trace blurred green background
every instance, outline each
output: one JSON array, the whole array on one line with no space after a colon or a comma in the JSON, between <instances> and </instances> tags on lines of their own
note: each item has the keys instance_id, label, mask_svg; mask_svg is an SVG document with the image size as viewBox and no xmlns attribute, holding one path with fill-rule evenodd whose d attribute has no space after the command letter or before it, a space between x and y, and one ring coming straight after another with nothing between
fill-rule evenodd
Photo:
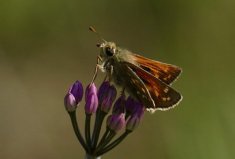
<instances>
[{"instance_id":1,"label":"blurred green background","mask_svg":"<svg viewBox=\"0 0 235 159\"><path fill-rule=\"evenodd\" d=\"M99 51L94 45L99 41L95 34L88 31L88 27L93 24L106 40L115 41L120 45L144 56L161 61L177 65L183 67L183 73L173 87L182 93L184 98L178 107L170 111L164 112L159 111L152 115L146 113L143 121L136 131L131 134L124 142L115 149L101 158L106 159L111 158L186 159L235 159L235 84L234 62L235 54L235 0L199 0L195 1L179 0L125 0L113 1L103 0L99 1L61 0L1 0L0 5L0 159L19 159L28 158L39 159L43 158L60 159L68 158L73 159L84 158L84 152L76 140L67 114L64 109L63 98L69 86L78 79L86 85L91 80L96 60L96 56ZM82 126L84 118L82 104L79 109L79 121ZM104 76L99 74L99 80Z\"/></svg>"}]
</instances>

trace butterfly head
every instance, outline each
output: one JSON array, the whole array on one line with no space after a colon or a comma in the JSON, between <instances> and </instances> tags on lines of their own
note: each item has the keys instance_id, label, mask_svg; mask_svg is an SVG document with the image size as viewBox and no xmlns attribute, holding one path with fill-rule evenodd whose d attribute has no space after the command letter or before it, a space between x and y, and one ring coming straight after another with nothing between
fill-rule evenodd
<instances>
[{"instance_id":1,"label":"butterfly head","mask_svg":"<svg viewBox=\"0 0 235 159\"><path fill-rule=\"evenodd\" d=\"M100 49L100 54L101 58L108 58L113 57L116 53L117 48L116 50L116 44L113 42L108 42L106 41L100 44L97 44L97 48L98 46L101 50Z\"/></svg>"},{"instance_id":2,"label":"butterfly head","mask_svg":"<svg viewBox=\"0 0 235 159\"><path fill-rule=\"evenodd\" d=\"M115 43L113 42L109 42L103 39L101 35L91 26L89 28L90 32L91 31L95 33L96 33L96 34L103 42L100 44L99 42L96 46L100 48L101 48L100 55L101 58L108 59L114 56L116 53L117 48Z\"/></svg>"}]
</instances>

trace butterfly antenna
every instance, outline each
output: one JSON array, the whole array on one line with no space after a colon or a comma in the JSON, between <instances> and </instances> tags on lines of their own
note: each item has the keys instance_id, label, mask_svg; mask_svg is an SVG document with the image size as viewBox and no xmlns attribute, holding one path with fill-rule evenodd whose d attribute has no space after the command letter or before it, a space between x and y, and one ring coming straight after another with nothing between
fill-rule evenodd
<instances>
[{"instance_id":1,"label":"butterfly antenna","mask_svg":"<svg viewBox=\"0 0 235 159\"><path fill-rule=\"evenodd\" d=\"M103 39L103 37L93 28L95 27L90 26L89 29L91 31L95 33L96 33L96 34L102 41L107 42L107 41Z\"/></svg>"}]
</instances>

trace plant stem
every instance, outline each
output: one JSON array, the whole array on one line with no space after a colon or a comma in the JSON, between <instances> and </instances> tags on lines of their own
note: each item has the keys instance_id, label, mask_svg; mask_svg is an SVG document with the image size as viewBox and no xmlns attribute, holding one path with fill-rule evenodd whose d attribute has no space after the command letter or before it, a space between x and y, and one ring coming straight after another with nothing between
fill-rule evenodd
<instances>
[{"instance_id":1,"label":"plant stem","mask_svg":"<svg viewBox=\"0 0 235 159\"><path fill-rule=\"evenodd\" d=\"M97 156L99 157L95 156L94 156L87 154L85 155L85 159L101 159L101 156Z\"/></svg>"},{"instance_id":2,"label":"plant stem","mask_svg":"<svg viewBox=\"0 0 235 159\"><path fill-rule=\"evenodd\" d=\"M105 142L108 135L109 135L110 131L107 127L106 130L101 139L96 149L96 151L100 151L104 146L108 144L108 143Z\"/></svg>"},{"instance_id":3,"label":"plant stem","mask_svg":"<svg viewBox=\"0 0 235 159\"><path fill-rule=\"evenodd\" d=\"M87 153L88 150L87 146L83 138L79 129L76 117L76 112L74 111L75 112L70 112L69 114L71 119L72 125L77 138L82 146Z\"/></svg>"},{"instance_id":4,"label":"plant stem","mask_svg":"<svg viewBox=\"0 0 235 159\"><path fill-rule=\"evenodd\" d=\"M92 137L92 144L91 142L92 146L92 151L95 150L99 137L100 132L102 124L103 121L106 114L106 113L103 112L99 109L98 108L96 115L95 123L93 132Z\"/></svg>"},{"instance_id":5,"label":"plant stem","mask_svg":"<svg viewBox=\"0 0 235 159\"><path fill-rule=\"evenodd\" d=\"M86 141L88 148L88 152L91 153L91 149L90 151L91 147L91 139L90 130L90 126L91 114L86 114L85 127L85 135Z\"/></svg>"},{"instance_id":6,"label":"plant stem","mask_svg":"<svg viewBox=\"0 0 235 159\"><path fill-rule=\"evenodd\" d=\"M124 132L120 137L115 140L110 144L103 149L101 151L97 152L97 156L100 156L105 153L111 150L115 147L120 143L121 143L121 140L122 142L124 138L130 133L132 132L130 131L128 131L128 130Z\"/></svg>"}]
</instances>

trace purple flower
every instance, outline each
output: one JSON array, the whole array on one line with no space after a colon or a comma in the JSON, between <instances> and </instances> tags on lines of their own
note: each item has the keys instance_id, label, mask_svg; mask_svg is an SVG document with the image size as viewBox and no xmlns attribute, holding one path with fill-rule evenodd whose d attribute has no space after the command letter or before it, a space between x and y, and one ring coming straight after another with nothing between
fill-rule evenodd
<instances>
[{"instance_id":1,"label":"purple flower","mask_svg":"<svg viewBox=\"0 0 235 159\"><path fill-rule=\"evenodd\" d=\"M125 125L125 114L123 113L119 113L121 114L114 114L110 115L107 119L107 124L108 128L114 131L115 132L117 132L122 129Z\"/></svg>"},{"instance_id":2,"label":"purple flower","mask_svg":"<svg viewBox=\"0 0 235 159\"><path fill-rule=\"evenodd\" d=\"M135 130L138 126L140 122L140 118L136 115L132 116L128 119L126 126L126 129L130 131L131 131Z\"/></svg>"},{"instance_id":3,"label":"purple flower","mask_svg":"<svg viewBox=\"0 0 235 159\"><path fill-rule=\"evenodd\" d=\"M101 106L101 111L106 112L104 113L108 113L110 110L112 106L112 104L116 97L117 92L115 87L114 86L110 86L107 82L104 82L101 86L99 90L98 95L99 102Z\"/></svg>"},{"instance_id":4,"label":"purple flower","mask_svg":"<svg viewBox=\"0 0 235 159\"><path fill-rule=\"evenodd\" d=\"M66 95L64 99L64 103L65 107L68 112L72 112L76 110L77 106L75 98L71 93L70 93L66 94Z\"/></svg>"},{"instance_id":5,"label":"purple flower","mask_svg":"<svg viewBox=\"0 0 235 159\"><path fill-rule=\"evenodd\" d=\"M64 103L65 107L68 112L72 112L76 110L77 106L82 99L83 93L83 88L82 84L78 81L76 81L70 88L66 95L65 94Z\"/></svg>"},{"instance_id":6,"label":"purple flower","mask_svg":"<svg viewBox=\"0 0 235 159\"><path fill-rule=\"evenodd\" d=\"M138 103L135 99L130 96L127 98L126 105L126 110L128 114L132 114L136 111L137 107L136 106Z\"/></svg>"},{"instance_id":7,"label":"purple flower","mask_svg":"<svg viewBox=\"0 0 235 159\"><path fill-rule=\"evenodd\" d=\"M105 95L105 92L107 92L110 86L110 83L107 81L106 81L102 83L98 91L98 97L99 101L102 101Z\"/></svg>"},{"instance_id":8,"label":"purple flower","mask_svg":"<svg viewBox=\"0 0 235 159\"><path fill-rule=\"evenodd\" d=\"M91 114L96 112L98 105L97 89L94 83L92 83L88 85L86 89L85 96L85 111L87 114Z\"/></svg>"},{"instance_id":9,"label":"purple flower","mask_svg":"<svg viewBox=\"0 0 235 159\"><path fill-rule=\"evenodd\" d=\"M136 115L140 118L142 119L142 118L144 114L145 108L143 104L139 102L137 102L135 111L133 112L132 116L135 115Z\"/></svg>"},{"instance_id":10,"label":"purple flower","mask_svg":"<svg viewBox=\"0 0 235 159\"><path fill-rule=\"evenodd\" d=\"M77 104L82 100L83 94L83 87L81 83L82 82L76 81L70 88L68 93L70 93L75 97L76 103Z\"/></svg>"},{"instance_id":11,"label":"purple flower","mask_svg":"<svg viewBox=\"0 0 235 159\"><path fill-rule=\"evenodd\" d=\"M124 113L125 109L126 99L124 98L126 98L124 94L120 96L116 101L113 107L112 113L115 114L117 114Z\"/></svg>"},{"instance_id":12,"label":"purple flower","mask_svg":"<svg viewBox=\"0 0 235 159\"><path fill-rule=\"evenodd\" d=\"M130 117L127 122L126 127L127 130L132 131L137 128L144 114L145 109L143 105L144 104L139 103L141 102L135 101L134 102L131 100L130 99L128 104L132 104L127 106L129 107L128 109L132 108L132 109L128 111L131 111Z\"/></svg>"},{"instance_id":13,"label":"purple flower","mask_svg":"<svg viewBox=\"0 0 235 159\"><path fill-rule=\"evenodd\" d=\"M132 131L137 128L142 118L144 113L144 109L141 110L143 111L140 110L131 116L128 120L126 125L126 129L130 131Z\"/></svg>"},{"instance_id":14,"label":"purple flower","mask_svg":"<svg viewBox=\"0 0 235 159\"><path fill-rule=\"evenodd\" d=\"M90 83L86 88L85 93L85 101L86 101L89 95L92 94L97 94L97 89L94 83Z\"/></svg>"}]
</instances>

